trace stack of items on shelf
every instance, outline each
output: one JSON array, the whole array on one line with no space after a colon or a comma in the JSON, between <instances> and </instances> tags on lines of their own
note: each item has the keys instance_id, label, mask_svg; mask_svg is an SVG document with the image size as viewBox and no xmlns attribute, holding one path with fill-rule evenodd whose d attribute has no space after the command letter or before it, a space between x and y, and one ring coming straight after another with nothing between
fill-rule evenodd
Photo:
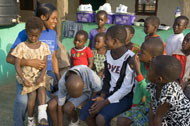
<instances>
[{"instance_id":1,"label":"stack of items on shelf","mask_svg":"<svg viewBox=\"0 0 190 126\"><path fill-rule=\"evenodd\" d=\"M98 8L100 9L98 10L97 11L93 13L92 6L90 4L84 5L80 5L78 9L77 16L77 22L88 22L90 23L94 21L96 22L97 18L96 20L96 15L99 10L103 10L107 12L108 13L107 22L105 23L109 24L113 24L115 21L115 24L120 24L131 25L135 22L136 16L134 14L130 13L127 12L128 7L124 5L120 4L117 8L116 6L116 13L112 13L111 5L108 3L106 3Z\"/></svg>"}]
</instances>

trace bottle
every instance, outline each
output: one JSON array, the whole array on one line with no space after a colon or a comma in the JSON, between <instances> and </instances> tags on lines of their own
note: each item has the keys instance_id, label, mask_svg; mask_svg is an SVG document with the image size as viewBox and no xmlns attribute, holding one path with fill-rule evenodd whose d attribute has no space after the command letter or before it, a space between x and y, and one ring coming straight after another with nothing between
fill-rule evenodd
<instances>
[{"instance_id":1,"label":"bottle","mask_svg":"<svg viewBox=\"0 0 190 126\"><path fill-rule=\"evenodd\" d=\"M175 18L179 16L181 16L181 12L179 7L177 7L175 14Z\"/></svg>"}]
</instances>

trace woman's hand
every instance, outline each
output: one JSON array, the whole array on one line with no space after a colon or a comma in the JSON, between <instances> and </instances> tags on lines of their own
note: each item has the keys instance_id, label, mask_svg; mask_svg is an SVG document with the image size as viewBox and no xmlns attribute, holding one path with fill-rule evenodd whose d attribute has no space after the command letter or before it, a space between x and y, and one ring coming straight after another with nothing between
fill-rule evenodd
<instances>
[{"instance_id":1,"label":"woman's hand","mask_svg":"<svg viewBox=\"0 0 190 126\"><path fill-rule=\"evenodd\" d=\"M46 64L45 61L36 59L32 59L27 61L29 62L29 63L31 67L35 67L35 68L40 70L44 68Z\"/></svg>"}]
</instances>

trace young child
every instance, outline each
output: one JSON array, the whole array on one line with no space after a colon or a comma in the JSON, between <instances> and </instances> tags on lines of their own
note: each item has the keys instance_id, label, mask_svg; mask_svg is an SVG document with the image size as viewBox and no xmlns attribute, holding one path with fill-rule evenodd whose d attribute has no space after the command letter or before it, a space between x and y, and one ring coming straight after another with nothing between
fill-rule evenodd
<instances>
[{"instance_id":1,"label":"young child","mask_svg":"<svg viewBox=\"0 0 190 126\"><path fill-rule=\"evenodd\" d=\"M95 96L96 92L100 91L102 87L102 82L100 78L98 77L96 73L86 66L84 65L78 65L80 66L75 66L71 68L65 73L64 73L59 82L59 84L58 97L56 97L49 102L48 110L49 110L51 117L53 121L53 126L63 126L63 116L62 109L63 107L63 111L70 117L71 121L72 122L68 125L71 126L79 126L79 120L77 114L76 109L79 105L87 100L92 97ZM57 103L58 105L58 111L57 108Z\"/></svg>"},{"instance_id":2,"label":"young child","mask_svg":"<svg viewBox=\"0 0 190 126\"><path fill-rule=\"evenodd\" d=\"M181 49L183 47L181 47L183 39L184 39L183 30L186 29L187 26L189 22L189 19L185 16L180 16L176 18L175 19L173 26L173 30L174 34L170 35L168 39L167 40L166 47L167 55L172 55L175 50L177 49Z\"/></svg>"},{"instance_id":3,"label":"young child","mask_svg":"<svg viewBox=\"0 0 190 126\"><path fill-rule=\"evenodd\" d=\"M139 83L137 83L133 99L133 106L130 110L125 112L119 117L117 122L118 124L118 126L130 126L133 122L133 125L138 126L148 126L148 113L150 105L150 95L148 91L146 89L148 81L147 78L147 72L149 65L153 58L157 56L162 55L164 50L163 43L159 38L153 38L153 37L146 40L143 43L139 52L139 53L136 54L132 61L133 62L132 65L136 73L136 81Z\"/></svg>"},{"instance_id":4,"label":"young child","mask_svg":"<svg viewBox=\"0 0 190 126\"><path fill-rule=\"evenodd\" d=\"M93 70L95 70L99 77L100 76L102 78L103 78L104 72L104 65L106 50L104 42L105 44L105 33L101 32L102 33L98 33L95 38L95 48L97 49L92 50L92 51L94 55L93 62L94 60Z\"/></svg>"},{"instance_id":5,"label":"young child","mask_svg":"<svg viewBox=\"0 0 190 126\"><path fill-rule=\"evenodd\" d=\"M130 50L126 48L125 42L127 34L125 29L123 26L119 25L114 25L116 26L111 26L108 30L106 34L106 47L108 50L106 54L105 69L105 77L103 81L103 88L99 95L86 103L82 109L80 113L80 119L87 122L86 123L90 126L110 126L110 122L112 118L121 113L127 110L131 107L132 103L133 92L134 82L134 71L130 68L129 63L130 57L131 57L135 54Z\"/></svg>"},{"instance_id":6,"label":"young child","mask_svg":"<svg viewBox=\"0 0 190 126\"><path fill-rule=\"evenodd\" d=\"M154 58L150 64L147 75L149 81L151 82L147 87L151 95L151 104L149 114L149 125L152 126L189 126L190 124L190 102L184 94L182 89L178 83L176 81L180 76L182 68L181 65L180 61L176 59L177 58L170 56L162 55L155 58Z\"/></svg>"},{"instance_id":7,"label":"young child","mask_svg":"<svg viewBox=\"0 0 190 126\"><path fill-rule=\"evenodd\" d=\"M94 67L93 66L93 54L90 48L86 46L85 45L87 41L88 37L88 33L86 31L82 30L81 30L77 32L74 39L74 43L75 47L71 49L71 64L72 64L71 66L83 65L87 65L90 68Z\"/></svg>"},{"instance_id":8,"label":"young child","mask_svg":"<svg viewBox=\"0 0 190 126\"><path fill-rule=\"evenodd\" d=\"M125 28L127 32L126 45L126 46L130 48L130 50L136 54L138 51L139 53L140 47L140 46L136 44L131 42L131 40L133 37L135 33L135 29L130 25L124 25Z\"/></svg>"},{"instance_id":9,"label":"young child","mask_svg":"<svg viewBox=\"0 0 190 126\"><path fill-rule=\"evenodd\" d=\"M46 75L47 63L47 56L51 54L48 45L40 41L39 42L39 38L43 28L43 24L40 18L36 17L29 17L26 23L26 27L25 27L28 40L19 44L13 51L11 54L12 55L16 57L15 60L15 66L17 74L16 73L16 78L19 83L23 85L22 95L27 94L28 94L28 126L30 126L34 124L34 110L36 98L36 95L38 95L38 100L39 104L38 109L38 120L39 124L44 125L48 125L47 118L46 107L47 109L46 98L46 81L45 83L46 78L45 73ZM20 63L22 59L36 59L43 60L46 64L46 66L41 70L38 69L34 67L26 66L22 66L22 68Z\"/></svg>"},{"instance_id":10,"label":"young child","mask_svg":"<svg viewBox=\"0 0 190 126\"><path fill-rule=\"evenodd\" d=\"M102 32L106 32L106 30L105 26L104 26L107 20L107 13L105 11L101 10L97 13L97 22L98 28L94 29L91 30L89 34L89 40L90 38L89 46L91 49L95 49L95 37L97 33Z\"/></svg>"},{"instance_id":11,"label":"young child","mask_svg":"<svg viewBox=\"0 0 190 126\"><path fill-rule=\"evenodd\" d=\"M175 57L181 62L182 66L182 72L180 76L180 83L182 84L186 82L190 81L190 33L188 33L185 37L182 43L182 49L178 48L175 52L174 50L173 56ZM181 85L184 87L187 85Z\"/></svg>"},{"instance_id":12,"label":"young child","mask_svg":"<svg viewBox=\"0 0 190 126\"><path fill-rule=\"evenodd\" d=\"M166 49L165 51L166 44L165 43L157 33L156 33L159 26L160 22L159 18L155 16L149 16L151 17L147 17L145 20L144 25L144 31L146 35L145 38L145 40L151 37L157 37L163 41L164 49L164 55L166 55Z\"/></svg>"}]
</instances>

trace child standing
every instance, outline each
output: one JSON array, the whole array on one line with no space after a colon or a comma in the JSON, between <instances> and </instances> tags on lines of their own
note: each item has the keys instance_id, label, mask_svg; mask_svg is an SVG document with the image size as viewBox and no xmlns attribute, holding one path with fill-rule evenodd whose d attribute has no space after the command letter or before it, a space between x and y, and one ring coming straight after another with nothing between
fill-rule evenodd
<instances>
[{"instance_id":1,"label":"child standing","mask_svg":"<svg viewBox=\"0 0 190 126\"><path fill-rule=\"evenodd\" d=\"M148 126L148 113L150 105L150 95L146 88L147 86L148 81L147 76L147 71L151 61L155 57L163 54L164 49L162 41L158 38L153 38L153 37L146 40L143 43L140 50L138 54L136 54L132 61L133 61L132 66L136 73L136 78L135 78L138 83L137 83L133 99L133 103L132 108L128 111L123 113L118 119L118 126L130 126L133 122L133 125L138 126Z\"/></svg>"},{"instance_id":2,"label":"child standing","mask_svg":"<svg viewBox=\"0 0 190 126\"><path fill-rule=\"evenodd\" d=\"M131 42L131 40L133 37L135 33L135 29L130 25L126 25L124 26L127 32L126 44L127 48L128 46L130 50L136 54L138 51L139 53L140 47L140 46L136 44Z\"/></svg>"},{"instance_id":3,"label":"child standing","mask_svg":"<svg viewBox=\"0 0 190 126\"><path fill-rule=\"evenodd\" d=\"M46 107L47 109L46 98L46 91L45 86L46 88L46 81L45 83L46 78L45 73L46 75L47 63L47 56L51 54L48 45L44 43L39 41L39 38L43 28L43 24L40 18L34 17L32 17L27 20L25 30L26 28L26 32L28 39L27 41L21 43L17 46L16 47L11 54L12 55L16 57L15 60L15 66L17 73L16 77L18 82L23 85L22 95L27 94L28 94L28 126L34 125L35 124L34 119L34 108L37 94L39 102L38 111L38 120L39 124L44 125L48 125L47 118ZM22 59L37 59L42 60L46 63L45 67L41 70L37 69L34 67L26 66L22 66L22 68L20 63Z\"/></svg>"},{"instance_id":4,"label":"child standing","mask_svg":"<svg viewBox=\"0 0 190 126\"><path fill-rule=\"evenodd\" d=\"M70 117L71 121L72 122L68 125L71 126L79 126L79 120L77 114L76 109L79 105L87 100L92 97L95 96L96 92L100 91L102 87L102 80L98 77L96 73L86 66L84 65L78 65L80 66L75 66L71 68L66 72L64 73L59 82L59 85L58 96L53 99L49 102L48 109L52 118L53 122L53 126L63 126L63 115L62 108L66 114ZM58 103L58 107L57 109L57 105Z\"/></svg>"},{"instance_id":5,"label":"child standing","mask_svg":"<svg viewBox=\"0 0 190 126\"><path fill-rule=\"evenodd\" d=\"M105 33L101 32L102 33L98 33L95 38L95 48L97 49L92 50L92 51L94 55L93 62L94 60L93 70L95 70L99 77L100 76L102 78L103 78L104 70L104 65L106 50L104 42L105 44Z\"/></svg>"},{"instance_id":6,"label":"child standing","mask_svg":"<svg viewBox=\"0 0 190 126\"><path fill-rule=\"evenodd\" d=\"M166 49L165 51L166 44L165 43L157 33L157 30L159 26L160 22L159 18L155 16L149 16L151 17L147 17L145 20L144 25L144 29L145 35L146 33L145 39L147 39L151 37L157 37L163 41L164 49L164 55L166 55Z\"/></svg>"},{"instance_id":7,"label":"child standing","mask_svg":"<svg viewBox=\"0 0 190 126\"><path fill-rule=\"evenodd\" d=\"M97 13L97 22L98 28L94 29L91 30L89 34L89 37L90 41L89 46L91 49L95 49L95 37L97 33L102 32L106 32L106 30L105 26L104 26L107 20L107 13L105 11L101 10Z\"/></svg>"},{"instance_id":8,"label":"child standing","mask_svg":"<svg viewBox=\"0 0 190 126\"><path fill-rule=\"evenodd\" d=\"M86 46L85 45L88 38L88 33L85 31L81 30L77 32L75 36L74 43L75 47L71 49L71 64L72 64L71 66L83 65L87 65L90 68L94 67L93 66L93 54L90 48Z\"/></svg>"},{"instance_id":9,"label":"child standing","mask_svg":"<svg viewBox=\"0 0 190 126\"><path fill-rule=\"evenodd\" d=\"M167 40L166 47L167 55L172 55L175 50L183 48L181 47L182 43L182 42L184 38L183 32L184 28L185 30L189 22L189 19L185 16L180 16L176 18L173 25L173 30L174 34L170 35L168 39Z\"/></svg>"},{"instance_id":10,"label":"child standing","mask_svg":"<svg viewBox=\"0 0 190 126\"><path fill-rule=\"evenodd\" d=\"M149 114L149 126L162 126L160 125L167 126L189 126L190 124L190 102L184 94L182 89L178 83L176 81L180 76L182 69L180 61L176 59L177 58L170 56L162 55L153 59L151 63L150 64L147 75L149 81L151 82L147 87L151 95L151 104Z\"/></svg>"},{"instance_id":11,"label":"child standing","mask_svg":"<svg viewBox=\"0 0 190 126\"><path fill-rule=\"evenodd\" d=\"M105 77L103 81L103 88L99 95L87 102L82 109L80 113L80 119L84 121L90 126L96 126L94 125L101 126L110 126L110 122L112 118L121 113L127 110L131 107L133 94L134 78L134 73L129 64L130 57L134 55L134 53L130 50L128 50L125 44L126 37L127 35L126 31L124 27L120 25L114 25L116 26L111 26L108 30L106 34L106 47L108 50L106 54L105 69Z\"/></svg>"},{"instance_id":12,"label":"child standing","mask_svg":"<svg viewBox=\"0 0 190 126\"><path fill-rule=\"evenodd\" d=\"M182 72L180 78L180 83L187 82L185 81L190 81L189 78L190 80L190 33L188 33L185 37L182 43L182 49L178 48L175 52L174 50L173 56L175 57L181 62L182 66Z\"/></svg>"}]
</instances>

